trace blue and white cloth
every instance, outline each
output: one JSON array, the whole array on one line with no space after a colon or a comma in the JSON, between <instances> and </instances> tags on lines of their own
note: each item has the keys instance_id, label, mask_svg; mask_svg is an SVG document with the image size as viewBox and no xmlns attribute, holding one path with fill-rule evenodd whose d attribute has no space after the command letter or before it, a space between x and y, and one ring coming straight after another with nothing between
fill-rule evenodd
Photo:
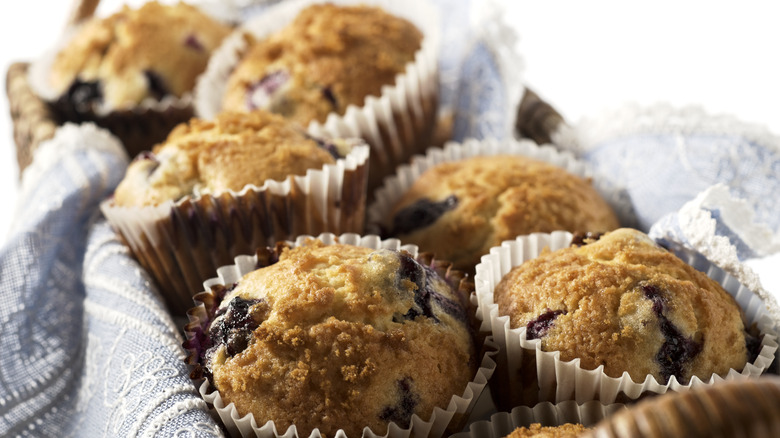
<instances>
[{"instance_id":1,"label":"blue and white cloth","mask_svg":"<svg viewBox=\"0 0 780 438\"><path fill-rule=\"evenodd\" d=\"M189 378L181 345L183 321L174 321L166 311L158 291L101 216L97 205L111 193L122 177L129 159L115 138L91 125L64 125L52 140L40 146L33 164L25 171L11 235L0 252L0 436L82 437L87 436L141 436L210 437L223 435ZM698 131L695 124L680 130L679 125L588 138L587 124L568 133L567 146L626 190L644 229L657 237L681 242L704 253L751 287L772 298L760 285L760 277L741 262L776 256L780 216L771 197L780 192L780 139L768 135L758 138L736 127L720 137ZM442 64L442 101L454 112L457 139L511 136L516 106L524 90L517 74L521 59L513 52L514 36L507 26L480 26L480 20L494 20L498 11L476 1L454 3L437 0L443 7L443 21L459 32L445 32ZM664 171L651 181L642 176L652 171ZM479 4L480 16L469 10ZM666 154L677 154L687 160L674 159ZM731 194L746 201L733 201Z\"/></svg>"}]
</instances>

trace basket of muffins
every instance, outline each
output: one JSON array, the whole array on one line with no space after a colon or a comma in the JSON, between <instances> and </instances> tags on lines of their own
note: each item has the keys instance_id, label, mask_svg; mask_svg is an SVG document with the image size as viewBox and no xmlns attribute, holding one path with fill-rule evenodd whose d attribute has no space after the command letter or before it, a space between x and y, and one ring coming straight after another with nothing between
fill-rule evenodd
<instances>
[{"instance_id":1,"label":"basket of muffins","mask_svg":"<svg viewBox=\"0 0 780 438\"><path fill-rule=\"evenodd\" d=\"M547 144L551 128L564 122L558 113L530 90L518 104L516 134L533 139L468 139L432 147L439 117L440 14L434 6L422 1L286 0L245 21L225 21L185 3L167 5L151 2L101 18L92 16L95 1L81 13L59 47L30 65L19 64L8 71L8 88L14 115L18 149L31 151L64 123L95 123L119 138L132 160L114 194L100 205L101 212L154 282L170 314L181 324L191 379L213 415L230 436L427 436L574 436L629 427L685 428L687 418L712 418L724 391L737 397L771 400L776 383L777 329L760 297L697 253L654 241L637 228L632 208L616 182L596 173L573 155ZM680 418L676 424L657 426L659 406ZM779 413L765 401L757 421Z\"/></svg>"}]
</instances>

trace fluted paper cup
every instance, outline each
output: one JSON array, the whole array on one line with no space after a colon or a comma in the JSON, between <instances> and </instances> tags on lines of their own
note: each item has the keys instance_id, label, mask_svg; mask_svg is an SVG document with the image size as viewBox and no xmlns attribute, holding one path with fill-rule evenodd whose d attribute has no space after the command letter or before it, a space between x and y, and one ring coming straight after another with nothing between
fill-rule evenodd
<instances>
[{"instance_id":1,"label":"fluted paper cup","mask_svg":"<svg viewBox=\"0 0 780 438\"><path fill-rule=\"evenodd\" d=\"M289 176L283 181L267 180L261 185L248 185L241 190L187 197L150 206L138 207L117 206L111 198L101 204L101 209L108 221L120 234L142 266L148 270L158 283L170 309L175 315L183 315L192 305L192 294L198 292L203 281L213 276L217 268L230 262L239 254L253 253L256 249L303 234L315 234L323 232L361 232L364 224L369 148L360 140L355 139L350 154L318 169L309 169L304 176Z\"/></svg>"}]
</instances>

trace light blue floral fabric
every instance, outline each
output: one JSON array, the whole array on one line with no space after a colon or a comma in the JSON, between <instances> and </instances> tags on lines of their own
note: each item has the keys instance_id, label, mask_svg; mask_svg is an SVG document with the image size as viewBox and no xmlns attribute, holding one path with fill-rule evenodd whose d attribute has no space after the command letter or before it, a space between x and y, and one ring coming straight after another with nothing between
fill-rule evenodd
<instances>
[{"instance_id":1,"label":"light blue floral fabric","mask_svg":"<svg viewBox=\"0 0 780 438\"><path fill-rule=\"evenodd\" d=\"M166 312L158 291L99 213L98 204L112 193L124 173L128 159L114 138L91 125L65 125L50 143L42 145L32 166L25 173L11 237L0 251L0 436L36 436L51 437L120 436L207 437L223 435L190 380L181 345L183 321L174 321ZM442 7L442 21L446 22L441 63L443 104L455 113L454 131L457 139L511 136L515 106L506 90L518 87L516 71L507 72L507 66L517 65L517 55L496 47L495 37L468 26L471 9L485 2L435 0ZM675 163L657 153L658 147L678 148L675 137L644 136L607 140L582 155L598 169L608 170L616 183L628 183L646 227L675 210L717 180L736 185L735 194L768 197L778 193L776 169L762 174L760 179L751 179L751 169L734 160L712 163L692 158L691 165L697 177L676 172ZM635 162L653 163L651 168L666 171L670 181L662 203L656 204L657 188L644 184L642 165L630 171L622 166L628 156ZM777 166L777 153L748 143L750 166ZM691 155L711 157L706 151L718 146L713 139L699 136L688 140ZM757 218L778 228L778 216L757 204ZM736 240L741 253L751 254L751 248ZM641 202L646 197L655 201L647 205Z\"/></svg>"}]
</instances>

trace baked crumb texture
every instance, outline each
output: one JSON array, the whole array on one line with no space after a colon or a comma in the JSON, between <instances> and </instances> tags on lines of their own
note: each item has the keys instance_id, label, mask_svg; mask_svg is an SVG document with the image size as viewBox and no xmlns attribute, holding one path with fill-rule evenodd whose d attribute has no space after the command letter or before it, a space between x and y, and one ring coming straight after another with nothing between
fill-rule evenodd
<instances>
[{"instance_id":1,"label":"baked crumb texture","mask_svg":"<svg viewBox=\"0 0 780 438\"><path fill-rule=\"evenodd\" d=\"M284 250L278 261L247 274L236 285L227 285L224 298L209 329L209 344L200 351L205 373L227 404L233 401L241 415L252 413L259 426L272 419L279 431L296 424L299 435L306 436L315 428L330 437L342 428L350 436L359 436L365 426L381 434L391 422L407 428L413 413L427 420L435 406L445 408L453 395L462 393L476 370L475 351L464 303L466 299L429 267L420 263L403 251L379 250L341 244L325 245L316 240L306 245Z\"/></svg>"},{"instance_id":2,"label":"baked crumb texture","mask_svg":"<svg viewBox=\"0 0 780 438\"><path fill-rule=\"evenodd\" d=\"M406 243L413 243L423 250L435 253L438 258L452 262L457 268L471 272L484 254L503 241L534 232L550 232L558 230L603 232L617 228L619 223L612 209L592 186L591 182L553 165L518 155L477 156L464 160L443 163L429 169L420 176L393 208L386 235L399 238Z\"/></svg>"},{"instance_id":3,"label":"baked crumb texture","mask_svg":"<svg viewBox=\"0 0 780 438\"><path fill-rule=\"evenodd\" d=\"M743 313L733 298L716 282L659 246L640 231L623 228L597 238L584 239L592 242L542 254L512 269L496 286L494 296L501 315L509 315L512 328L526 327L527 339L541 339L543 351L559 351L563 362L578 358L583 369L594 369L603 365L606 376L619 377L626 371L634 382L643 382L648 374L664 385L673 377L684 385L695 375L706 382L714 374L724 375L731 369L742 370L761 342L746 331Z\"/></svg>"},{"instance_id":4,"label":"baked crumb texture","mask_svg":"<svg viewBox=\"0 0 780 438\"><path fill-rule=\"evenodd\" d=\"M49 75L50 86L71 106L80 107L103 103L110 108L133 107L148 98L159 100L168 95L179 97L192 90L199 74L205 70L211 53L231 31L229 27L214 20L193 6L183 3L165 5L152 1L135 10L125 5L119 12L104 18L93 18L76 31L72 39L56 56Z\"/></svg>"},{"instance_id":5,"label":"baked crumb texture","mask_svg":"<svg viewBox=\"0 0 780 438\"><path fill-rule=\"evenodd\" d=\"M262 111L256 111L249 113L221 113L212 121L193 119L188 123L179 125L171 132L166 141L154 147L151 152L140 153L130 165L124 178L115 191L115 203L119 206L137 206L154 205L167 201L175 201L185 196L204 194L218 194L228 190L238 192L248 185L262 186L267 179L281 181L292 175L305 175L308 169L320 169L323 165L334 163L337 159L325 143L316 141L304 133L299 126L273 114Z\"/></svg>"},{"instance_id":6,"label":"baked crumb texture","mask_svg":"<svg viewBox=\"0 0 780 438\"><path fill-rule=\"evenodd\" d=\"M535 423L525 427L521 427L517 428L504 438L525 438L529 437L546 438L571 438L579 436L588 430L581 424L566 423L559 426L543 426L539 423Z\"/></svg>"},{"instance_id":7,"label":"baked crumb texture","mask_svg":"<svg viewBox=\"0 0 780 438\"><path fill-rule=\"evenodd\" d=\"M370 6L339 6L331 4L316 4L303 9L292 22L281 30L253 44L229 78L223 100L223 110L244 111L260 108L281 114L306 126L311 121L324 122L330 113L344 114L349 105L362 106L367 96L380 96L382 86L395 84L396 75L402 74L421 46L422 34L411 22Z\"/></svg>"}]
</instances>

